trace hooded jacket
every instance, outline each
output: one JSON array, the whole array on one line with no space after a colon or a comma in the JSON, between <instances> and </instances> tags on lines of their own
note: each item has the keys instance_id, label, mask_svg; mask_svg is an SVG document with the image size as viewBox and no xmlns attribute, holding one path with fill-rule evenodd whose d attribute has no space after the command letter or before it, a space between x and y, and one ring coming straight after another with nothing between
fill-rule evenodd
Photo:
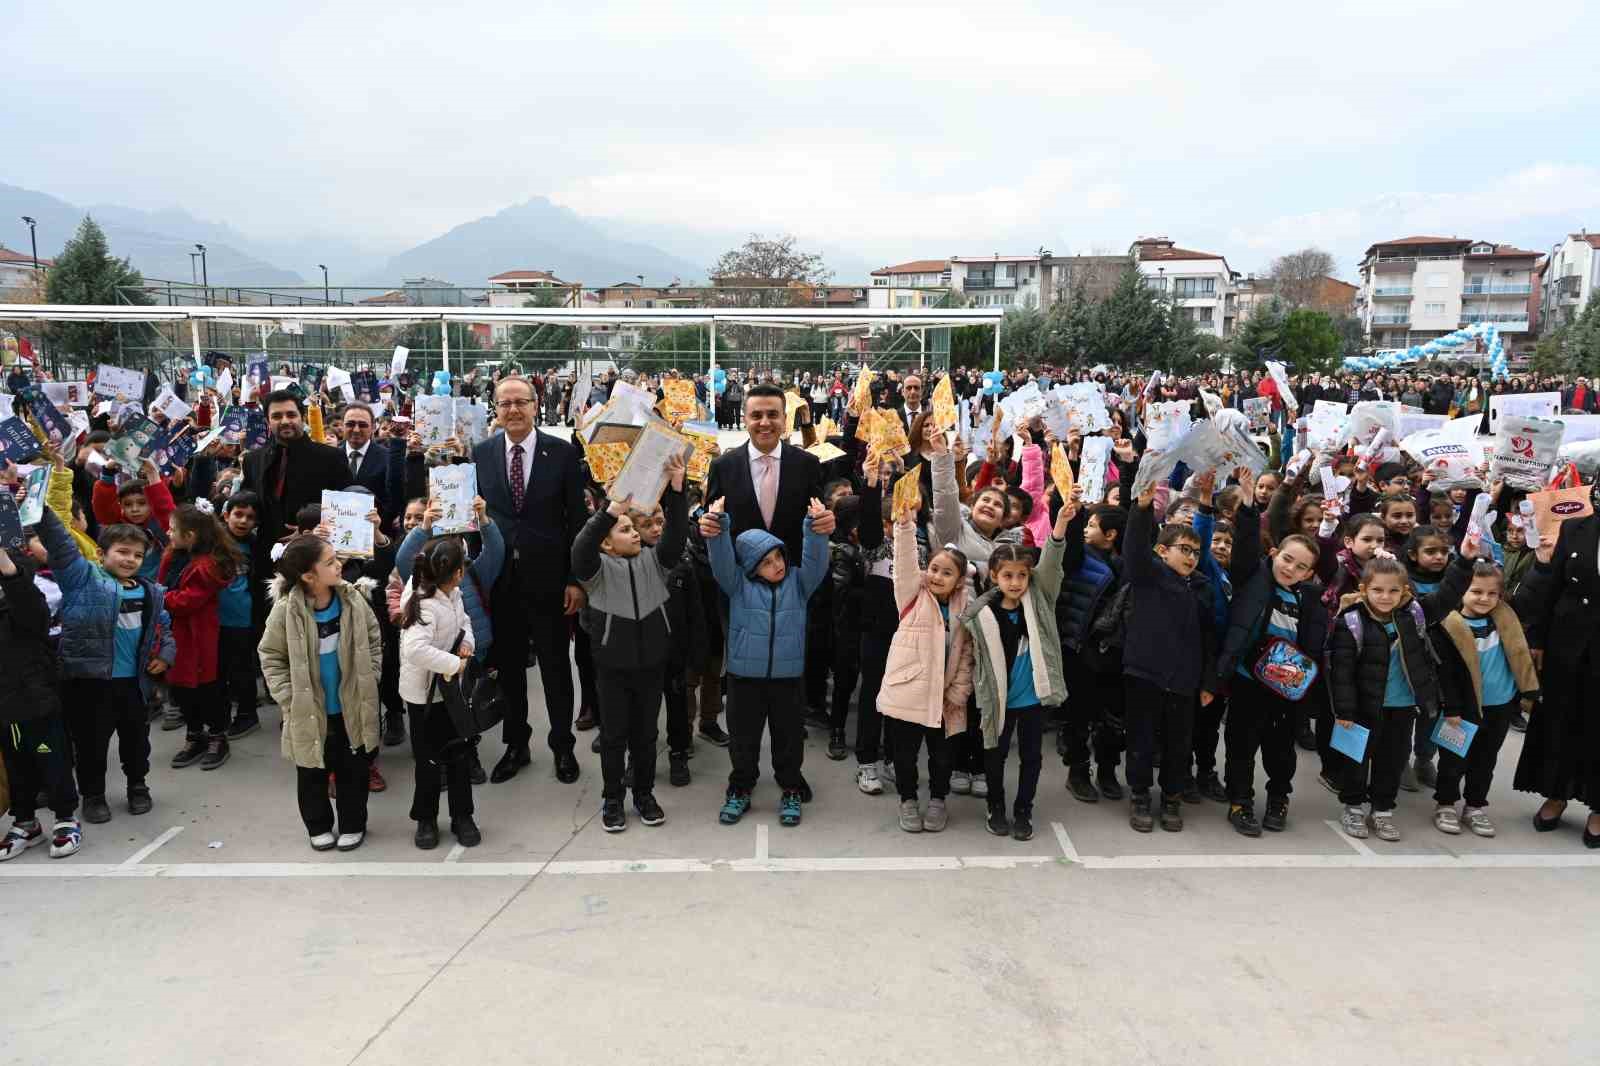
<instances>
[{"instance_id":1,"label":"hooded jacket","mask_svg":"<svg viewBox=\"0 0 1600 1066\"><path fill-rule=\"evenodd\" d=\"M894 530L895 565L893 583L899 610L899 624L892 637L878 698L878 710L884 715L931 728L942 727L946 737L965 731L967 700L973 689L973 652L970 633L959 621L968 598L968 582L961 578L947 605L949 622L933 594L927 588L925 572L914 565L918 553L914 523L898 523Z\"/></svg>"},{"instance_id":2,"label":"hooded jacket","mask_svg":"<svg viewBox=\"0 0 1600 1066\"><path fill-rule=\"evenodd\" d=\"M16 568L12 576L0 576L0 667L7 682L0 697L0 724L34 721L60 712L57 690L57 660L50 638L50 612L44 593L35 585L28 562L18 552L9 554Z\"/></svg>"},{"instance_id":3,"label":"hooded jacket","mask_svg":"<svg viewBox=\"0 0 1600 1066\"><path fill-rule=\"evenodd\" d=\"M991 538L978 531L961 505L955 476L953 455L946 451L933 455L930 464L932 473L934 545L955 544L976 568L976 583L987 581L987 564L996 547L1004 543L1022 544L1021 529L997 530ZM863 523L869 517L863 504Z\"/></svg>"},{"instance_id":4,"label":"hooded jacket","mask_svg":"<svg viewBox=\"0 0 1600 1066\"><path fill-rule=\"evenodd\" d=\"M743 678L797 678L804 674L807 603L811 594L828 575L828 537L814 532L809 515L803 522L803 556L800 567L789 566L782 582L775 586L754 575L761 561L771 550L784 548L783 540L763 529L745 530L734 545L729 516L719 512L720 533L706 542L710 563L716 581L728 599L728 631L725 648L726 673Z\"/></svg>"},{"instance_id":5,"label":"hooded jacket","mask_svg":"<svg viewBox=\"0 0 1600 1066\"><path fill-rule=\"evenodd\" d=\"M1153 508L1138 506L1136 500L1125 530L1123 576L1129 587L1123 654L1123 674L1149 682L1170 693L1193 694L1201 688L1216 647L1211 585L1197 569L1184 578L1154 555Z\"/></svg>"},{"instance_id":6,"label":"hooded jacket","mask_svg":"<svg viewBox=\"0 0 1600 1066\"><path fill-rule=\"evenodd\" d=\"M664 529L658 544L630 557L605 554L600 547L619 519L604 508L589 518L574 542L571 554L572 572L585 590L587 601L578 618L590 638L595 665L627 670L658 669L666 663L672 643L682 635L674 631L669 611L671 592L668 582L675 561L681 558L687 535L687 512L685 496L669 488L663 495Z\"/></svg>"}]
</instances>

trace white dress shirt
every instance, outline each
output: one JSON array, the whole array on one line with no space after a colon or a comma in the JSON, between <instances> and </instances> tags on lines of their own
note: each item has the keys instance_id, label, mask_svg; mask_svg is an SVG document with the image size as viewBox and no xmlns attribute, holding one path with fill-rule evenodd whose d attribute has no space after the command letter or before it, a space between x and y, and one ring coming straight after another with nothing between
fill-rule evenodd
<instances>
[{"instance_id":1,"label":"white dress shirt","mask_svg":"<svg viewBox=\"0 0 1600 1066\"><path fill-rule=\"evenodd\" d=\"M748 447L749 467L752 485L759 485L761 479L763 454L753 444ZM770 453L769 453L778 464L777 469L781 471L781 456L784 445L781 439Z\"/></svg>"},{"instance_id":2,"label":"white dress shirt","mask_svg":"<svg viewBox=\"0 0 1600 1066\"><path fill-rule=\"evenodd\" d=\"M364 456L366 452L371 446L370 441L367 446L357 449L346 445L346 456L347 466L354 459L357 471L364 462Z\"/></svg>"},{"instance_id":3,"label":"white dress shirt","mask_svg":"<svg viewBox=\"0 0 1600 1066\"><path fill-rule=\"evenodd\" d=\"M528 485L531 479L531 468L537 437L536 431L530 431L520 443L522 450L524 489ZM506 473L508 486L511 481L513 450L519 443L506 436Z\"/></svg>"}]
</instances>

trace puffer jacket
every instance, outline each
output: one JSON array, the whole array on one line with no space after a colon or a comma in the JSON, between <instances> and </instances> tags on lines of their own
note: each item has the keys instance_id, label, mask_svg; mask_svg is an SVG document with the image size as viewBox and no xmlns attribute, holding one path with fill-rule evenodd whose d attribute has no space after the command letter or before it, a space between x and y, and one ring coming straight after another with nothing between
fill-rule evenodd
<instances>
[{"instance_id":1,"label":"puffer jacket","mask_svg":"<svg viewBox=\"0 0 1600 1066\"><path fill-rule=\"evenodd\" d=\"M281 577L270 586L269 597L273 602L258 649L262 672L272 698L283 710L281 749L283 756L301 768L323 769L328 720L319 664L319 643L312 602L301 587L289 587ZM333 589L341 607L338 653L340 669L339 701L345 729L355 750L375 755L379 749L381 711L378 694L378 679L381 673L382 639L378 621L363 591L346 582Z\"/></svg>"},{"instance_id":2,"label":"puffer jacket","mask_svg":"<svg viewBox=\"0 0 1600 1066\"><path fill-rule=\"evenodd\" d=\"M506 554L503 537L495 521L488 519L480 531L480 546L477 556L469 562L466 576L459 586L471 622L475 640L473 660L480 664L486 663L493 638L489 605L485 598L500 576ZM406 583L410 581L416 556L431 535L419 526L408 532L395 554L394 569L386 583L386 603L391 621L398 625L401 596Z\"/></svg>"},{"instance_id":3,"label":"puffer jacket","mask_svg":"<svg viewBox=\"0 0 1600 1066\"><path fill-rule=\"evenodd\" d=\"M1328 655L1328 674L1335 718L1369 726L1380 719L1387 684L1392 642L1383 623L1373 618L1357 592L1346 597L1345 606L1334 623ZM1440 706L1439 660L1426 632L1428 623L1414 601L1409 601L1394 612L1391 620L1396 626L1402 669L1414 695L1419 713L1426 719L1437 714ZM1362 635L1359 644L1350 626Z\"/></svg>"},{"instance_id":4,"label":"puffer jacket","mask_svg":"<svg viewBox=\"0 0 1600 1066\"><path fill-rule=\"evenodd\" d=\"M1058 631L1063 646L1075 652L1080 651L1089 634L1094 619L1109 602L1119 583L1121 566L1119 559L1096 548L1087 547L1083 539L1089 508L1080 509L1070 522L1065 534L1064 579L1055 607Z\"/></svg>"},{"instance_id":5,"label":"puffer jacket","mask_svg":"<svg viewBox=\"0 0 1600 1066\"><path fill-rule=\"evenodd\" d=\"M637 556L625 557L603 553L600 546L619 520L606 509L591 515L574 542L571 552L572 572L586 592L586 601L578 620L590 638L595 665L628 670L659 668L667 662L670 645L679 637L672 627L669 611L671 592L667 582L675 560L681 557L687 534L686 502L682 493L669 490L661 497L665 519L662 537L655 547L642 547Z\"/></svg>"},{"instance_id":6,"label":"puffer jacket","mask_svg":"<svg viewBox=\"0 0 1600 1066\"><path fill-rule=\"evenodd\" d=\"M719 587L728 598L729 617L725 654L726 673L744 678L792 678L804 675L806 605L812 592L828 575L828 537L814 532L809 515L804 521L803 559L799 568L790 565L782 582L775 586L753 576L762 559L773 549L783 549L783 541L766 530L752 529L741 533L735 546L730 533L730 518L719 513L720 533L707 542L710 563Z\"/></svg>"},{"instance_id":7,"label":"puffer jacket","mask_svg":"<svg viewBox=\"0 0 1600 1066\"><path fill-rule=\"evenodd\" d=\"M458 646L475 649L474 636L459 587L446 594L437 592L420 600L416 623L400 629L400 654L399 695L408 703L423 705L431 701L434 674L444 678L454 677L462 669L462 661L455 651ZM408 582L402 596L402 610L416 592L414 586Z\"/></svg>"},{"instance_id":8,"label":"puffer jacket","mask_svg":"<svg viewBox=\"0 0 1600 1066\"><path fill-rule=\"evenodd\" d=\"M930 462L934 499L933 512L934 546L941 547L946 544L956 544L977 570L974 580L975 589L987 582L988 561L997 546L1005 543L1022 544L1024 532L1019 528L996 531L994 537L987 537L974 527L959 500L959 492L955 477L953 456L947 451L933 456ZM863 503L863 522L868 514Z\"/></svg>"},{"instance_id":9,"label":"puffer jacket","mask_svg":"<svg viewBox=\"0 0 1600 1066\"><path fill-rule=\"evenodd\" d=\"M902 520L894 529L894 586L900 617L888 653L877 705L881 714L931 728L942 726L946 736L953 736L966 730L966 702L973 689L973 652L970 633L959 622L968 597L966 581L962 580L948 602L949 624L938 602L926 586L926 574L914 564L918 552L914 523ZM950 636L948 652L946 646L947 632Z\"/></svg>"},{"instance_id":10,"label":"puffer jacket","mask_svg":"<svg viewBox=\"0 0 1600 1066\"><path fill-rule=\"evenodd\" d=\"M1215 693L1227 691L1241 663L1252 667L1265 635L1267 620L1276 597L1275 582L1262 550L1260 531L1253 506L1241 506L1236 515L1234 548L1229 573L1235 591L1227 627L1222 636L1221 651L1206 689ZM1295 586L1298 614L1295 646L1318 663L1323 663L1332 611L1323 605L1323 585L1312 577ZM1326 699L1326 686L1315 686L1306 698Z\"/></svg>"},{"instance_id":11,"label":"puffer jacket","mask_svg":"<svg viewBox=\"0 0 1600 1066\"><path fill-rule=\"evenodd\" d=\"M10 577L0 576L0 670L4 671L6 683L0 694L0 724L27 722L46 718L59 712L57 659L50 640L51 617L44 593L34 582L26 558L20 552L10 555L17 571Z\"/></svg>"},{"instance_id":12,"label":"puffer jacket","mask_svg":"<svg viewBox=\"0 0 1600 1066\"><path fill-rule=\"evenodd\" d=\"M113 670L120 582L101 567L84 559L53 510L45 509L39 526L40 536L46 548L51 569L62 594L60 659L63 678L110 679ZM170 667L177 657L171 622L164 605L165 591L160 585L136 577L145 590L145 605L138 659L140 691L147 701L151 695L154 679L144 667L153 659L159 659Z\"/></svg>"}]
</instances>

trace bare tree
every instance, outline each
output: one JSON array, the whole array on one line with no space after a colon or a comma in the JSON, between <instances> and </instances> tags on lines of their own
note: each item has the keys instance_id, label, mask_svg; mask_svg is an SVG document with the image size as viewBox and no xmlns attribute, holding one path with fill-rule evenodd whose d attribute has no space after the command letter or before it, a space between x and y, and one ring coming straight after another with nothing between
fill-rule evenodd
<instances>
[{"instance_id":1,"label":"bare tree","mask_svg":"<svg viewBox=\"0 0 1600 1066\"><path fill-rule=\"evenodd\" d=\"M1309 247L1275 258L1267 275L1275 292L1291 309L1317 306L1319 294L1325 278L1334 276L1336 265L1333 255L1317 247Z\"/></svg>"},{"instance_id":2,"label":"bare tree","mask_svg":"<svg viewBox=\"0 0 1600 1066\"><path fill-rule=\"evenodd\" d=\"M832 278L832 271L827 269L820 254L797 251L797 238L789 235L769 239L760 234L752 233L743 246L724 253L710 269L711 278L743 278L806 283L819 286Z\"/></svg>"}]
</instances>

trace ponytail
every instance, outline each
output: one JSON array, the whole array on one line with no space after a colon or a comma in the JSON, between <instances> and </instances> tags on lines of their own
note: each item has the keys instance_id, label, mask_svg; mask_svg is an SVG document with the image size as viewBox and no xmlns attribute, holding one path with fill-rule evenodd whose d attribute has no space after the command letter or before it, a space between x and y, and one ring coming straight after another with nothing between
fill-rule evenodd
<instances>
[{"instance_id":1,"label":"ponytail","mask_svg":"<svg viewBox=\"0 0 1600 1066\"><path fill-rule=\"evenodd\" d=\"M422 600L430 598L437 592L439 584L461 570L465 564L465 550L458 536L435 537L425 543L415 558L412 575L412 593L402 608L399 625L401 629L409 628L419 620Z\"/></svg>"}]
</instances>

